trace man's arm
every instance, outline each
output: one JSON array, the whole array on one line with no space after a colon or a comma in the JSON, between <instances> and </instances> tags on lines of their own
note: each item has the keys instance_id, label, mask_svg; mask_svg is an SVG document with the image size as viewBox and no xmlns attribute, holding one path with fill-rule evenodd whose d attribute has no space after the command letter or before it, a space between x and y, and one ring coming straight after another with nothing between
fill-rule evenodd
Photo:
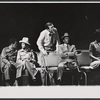
<instances>
[{"instance_id":1,"label":"man's arm","mask_svg":"<svg viewBox=\"0 0 100 100\"><path fill-rule=\"evenodd\" d=\"M37 44L38 48L41 52L45 54L46 52L44 49L43 45L44 43L45 35L45 31L42 31L40 34L39 39L38 37Z\"/></svg>"},{"instance_id":2,"label":"man's arm","mask_svg":"<svg viewBox=\"0 0 100 100\"><path fill-rule=\"evenodd\" d=\"M94 56L93 53L94 48L93 44L90 44L89 49L90 53L89 54L92 59L96 60L100 60L100 59Z\"/></svg>"},{"instance_id":3,"label":"man's arm","mask_svg":"<svg viewBox=\"0 0 100 100\"><path fill-rule=\"evenodd\" d=\"M1 53L1 56L2 62L7 63L9 63L8 59L7 61L7 56L5 48L4 48Z\"/></svg>"},{"instance_id":4,"label":"man's arm","mask_svg":"<svg viewBox=\"0 0 100 100\"><path fill-rule=\"evenodd\" d=\"M66 55L70 56L74 56L75 51L76 53L76 49L75 45L72 45L69 52L65 52Z\"/></svg>"}]
</instances>

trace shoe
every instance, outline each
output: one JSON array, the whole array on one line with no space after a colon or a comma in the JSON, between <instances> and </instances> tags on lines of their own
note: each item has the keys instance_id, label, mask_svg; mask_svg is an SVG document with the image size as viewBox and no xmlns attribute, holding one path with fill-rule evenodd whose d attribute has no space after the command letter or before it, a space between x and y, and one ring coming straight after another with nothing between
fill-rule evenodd
<instances>
[{"instance_id":1,"label":"shoe","mask_svg":"<svg viewBox=\"0 0 100 100\"><path fill-rule=\"evenodd\" d=\"M57 85L60 85L61 84L61 80L59 78L57 81Z\"/></svg>"},{"instance_id":2,"label":"shoe","mask_svg":"<svg viewBox=\"0 0 100 100\"><path fill-rule=\"evenodd\" d=\"M32 76L32 80L36 81L36 77L34 76Z\"/></svg>"}]
</instances>

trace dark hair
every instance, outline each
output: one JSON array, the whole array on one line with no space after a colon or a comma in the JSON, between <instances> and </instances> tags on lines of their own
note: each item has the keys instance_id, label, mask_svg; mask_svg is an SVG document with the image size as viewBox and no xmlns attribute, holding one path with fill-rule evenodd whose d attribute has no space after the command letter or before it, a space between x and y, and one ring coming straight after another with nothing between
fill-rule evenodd
<instances>
[{"instance_id":1,"label":"dark hair","mask_svg":"<svg viewBox=\"0 0 100 100\"><path fill-rule=\"evenodd\" d=\"M17 42L17 39L13 38L12 37L9 41L9 45L11 44L15 44L13 43Z\"/></svg>"},{"instance_id":2,"label":"dark hair","mask_svg":"<svg viewBox=\"0 0 100 100\"><path fill-rule=\"evenodd\" d=\"M94 37L97 41L98 40L100 39L100 29L96 29L96 31L94 33Z\"/></svg>"},{"instance_id":3,"label":"dark hair","mask_svg":"<svg viewBox=\"0 0 100 100\"><path fill-rule=\"evenodd\" d=\"M49 26L53 25L53 23L49 22L45 24L45 28L48 29L48 25Z\"/></svg>"}]
</instances>

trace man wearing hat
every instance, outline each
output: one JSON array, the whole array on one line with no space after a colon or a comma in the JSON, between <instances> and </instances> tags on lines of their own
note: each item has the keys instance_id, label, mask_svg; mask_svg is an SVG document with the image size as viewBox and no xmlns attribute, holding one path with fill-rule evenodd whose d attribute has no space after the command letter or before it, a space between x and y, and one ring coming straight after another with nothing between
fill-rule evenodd
<instances>
[{"instance_id":1,"label":"man wearing hat","mask_svg":"<svg viewBox=\"0 0 100 100\"><path fill-rule=\"evenodd\" d=\"M75 65L74 59L73 56L74 58L74 53L76 50L75 45L70 45L69 42L69 35L67 32L63 34L65 35L62 36L63 42L63 44L59 45L59 49L58 50L59 54L61 54L62 60L59 64L58 66L57 73L57 78L58 82L61 82L62 77L63 73L63 71L66 67L66 70L68 68L69 69L74 69L75 67L74 66L71 68L70 67L69 65L68 67L68 63L72 63L70 64Z\"/></svg>"},{"instance_id":2,"label":"man wearing hat","mask_svg":"<svg viewBox=\"0 0 100 100\"><path fill-rule=\"evenodd\" d=\"M9 46L8 46L4 48L3 49L1 53L1 69L4 76L4 82L6 86L13 85L15 81L16 77L16 64L17 50L17 40L15 38L11 38L9 41Z\"/></svg>"},{"instance_id":3,"label":"man wearing hat","mask_svg":"<svg viewBox=\"0 0 100 100\"><path fill-rule=\"evenodd\" d=\"M32 79L35 80L36 79L35 75L36 77L37 72L35 64L36 62L35 57L33 52L34 51L30 49L30 45L29 40L27 37L23 37L23 39L19 41L21 43L21 47L23 47L18 51L17 58L17 62L16 60L17 64L17 71L16 78L19 80L22 76L23 72L27 72L25 73L28 77L29 75L27 74L30 74ZM28 84L29 83L25 84L28 85Z\"/></svg>"}]
</instances>

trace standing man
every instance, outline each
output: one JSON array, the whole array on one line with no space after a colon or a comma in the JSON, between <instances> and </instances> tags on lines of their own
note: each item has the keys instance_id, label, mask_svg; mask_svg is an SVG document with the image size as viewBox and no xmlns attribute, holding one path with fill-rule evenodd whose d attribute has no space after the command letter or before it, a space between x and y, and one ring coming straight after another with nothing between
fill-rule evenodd
<instances>
[{"instance_id":1,"label":"standing man","mask_svg":"<svg viewBox=\"0 0 100 100\"><path fill-rule=\"evenodd\" d=\"M65 35L62 36L63 42L63 44L59 45L58 53L61 54L62 60L59 64L58 66L57 73L57 79L60 84L62 77L64 68L65 69L66 68L71 69L75 69L76 67L75 68L74 54L76 50L75 45L70 45L69 42L69 35L67 32L63 34Z\"/></svg>"},{"instance_id":2,"label":"standing man","mask_svg":"<svg viewBox=\"0 0 100 100\"><path fill-rule=\"evenodd\" d=\"M52 23L48 22L49 23L46 23L45 27L47 28L41 32L39 37L37 41L37 44L40 51L45 55L47 55L47 52L50 51L54 51L58 49L58 44L60 44L59 36L57 30Z\"/></svg>"},{"instance_id":3,"label":"standing man","mask_svg":"<svg viewBox=\"0 0 100 100\"><path fill-rule=\"evenodd\" d=\"M48 55L49 52L56 51L58 50L58 46L60 43L59 36L57 30L51 22L47 22L49 23L46 23L45 27L47 28L41 32L39 37L37 41L37 44L39 49L41 53L41 63L43 67L44 65L43 61L44 62L43 60L42 62L44 55ZM43 76L44 78L44 75Z\"/></svg>"},{"instance_id":4,"label":"standing man","mask_svg":"<svg viewBox=\"0 0 100 100\"><path fill-rule=\"evenodd\" d=\"M4 48L3 49L1 53L1 70L3 71L5 84L6 86L13 85L14 81L15 83L16 75L16 64L17 50L17 40L13 38L9 40L9 46L8 46Z\"/></svg>"}]
</instances>

